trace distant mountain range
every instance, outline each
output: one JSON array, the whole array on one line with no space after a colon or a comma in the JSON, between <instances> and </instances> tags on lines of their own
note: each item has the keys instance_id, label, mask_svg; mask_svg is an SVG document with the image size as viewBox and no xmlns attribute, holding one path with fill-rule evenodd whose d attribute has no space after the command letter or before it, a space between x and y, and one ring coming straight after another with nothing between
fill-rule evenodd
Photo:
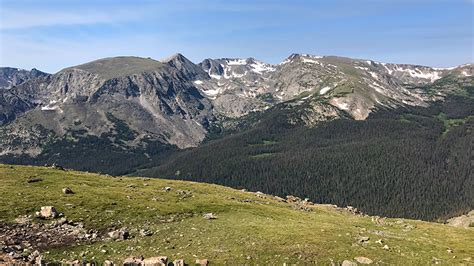
<instances>
[{"instance_id":1,"label":"distant mountain range","mask_svg":"<svg viewBox=\"0 0 474 266\"><path fill-rule=\"evenodd\" d=\"M442 69L416 65L394 64L332 56L293 54L276 66L253 59L207 59L196 65L179 53L163 60L134 57L120 57L106 58L66 68L52 75L34 69L30 71L13 68L0 68L0 162L38 165L57 163L74 169L122 174L138 171L144 175L205 181L234 186L247 186L273 194L284 193L315 197L324 202L359 205L371 212L430 219L463 211L474 205L474 199L465 196L448 200L456 204L463 200L459 208L443 207L434 212L429 211L440 202L435 200L394 211L384 208L381 200L388 192L382 189L370 203L362 195L376 181L369 178L383 175L383 187L404 175L407 179L396 186L395 194L424 174L421 183L406 192L408 197L416 190L431 186L435 190L444 183L429 184L431 179L445 176L448 168L458 174L453 182L457 186L470 185L465 163L455 165L457 152L468 153L473 112L474 64ZM350 178L345 171L332 179L315 179L315 174L324 175L338 172L345 163L358 175L352 178L367 178L342 198L334 195ZM397 173L387 173L381 166L383 161L397 166ZM438 165L432 175L412 169L427 167L433 164ZM291 154L299 163L287 164L289 160L272 154ZM329 157L340 163L322 170ZM379 154L373 165L363 165L375 154ZM276 173L269 165L286 165ZM338 149L315 152L325 145ZM303 142L308 150L302 154L298 148ZM233 160L239 165L229 165L221 160ZM328 190L320 191L308 184L315 184ZM339 147L338 144L353 144L358 139L356 146ZM401 158L390 157L398 148ZM422 159L432 153L437 155L436 159ZM321 167L312 169L312 159ZM470 192L453 187L449 191L457 191ZM430 194L426 191L420 194L421 199ZM373 143L381 144L375 152ZM351 154L356 147L361 154ZM251 180L245 179L251 175L256 177ZM415 157L419 148L424 150ZM439 160L448 162L445 167ZM392 204L400 204L397 198Z\"/></svg>"},{"instance_id":2,"label":"distant mountain range","mask_svg":"<svg viewBox=\"0 0 474 266\"><path fill-rule=\"evenodd\" d=\"M278 65L270 65L252 58L244 59L207 59L196 65L182 55L178 54L160 61L147 58L129 57L106 58L64 69L52 75L34 69L30 71L8 68L0 68L0 116L1 134L7 137L0 141L1 154L26 154L34 157L42 152L45 135L37 127L48 132L48 139L66 137L70 131L80 131L88 135L97 136L114 131L114 126L108 117L114 117L123 122L134 132L134 138L124 142L128 146L139 146L146 138L183 148L196 146L204 140L210 128L225 120L238 118L253 112L259 112L281 103L286 102L296 105L306 102L312 102L312 108L304 119L306 124L312 126L321 120L336 119L344 113L355 119L364 119L377 107L395 108L402 105L427 106L430 102L440 99L453 88L442 88L434 94L428 93L421 87L447 76L462 78L473 75L474 69L473 64L446 69L439 69L422 66L379 63L374 61L328 56L315 56L303 54L293 54Z\"/></svg>"}]
</instances>

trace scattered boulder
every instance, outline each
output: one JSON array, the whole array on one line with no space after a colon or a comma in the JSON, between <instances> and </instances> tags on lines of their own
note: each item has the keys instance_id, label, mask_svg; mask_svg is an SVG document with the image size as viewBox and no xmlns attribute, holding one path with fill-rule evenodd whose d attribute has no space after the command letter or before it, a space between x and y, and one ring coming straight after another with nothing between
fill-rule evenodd
<instances>
[{"instance_id":1,"label":"scattered boulder","mask_svg":"<svg viewBox=\"0 0 474 266\"><path fill-rule=\"evenodd\" d=\"M65 218L63 218L65 217L61 218L56 221L55 221L52 223L51 224L52 227L66 225L64 224L68 224L69 221Z\"/></svg>"},{"instance_id":2,"label":"scattered boulder","mask_svg":"<svg viewBox=\"0 0 474 266\"><path fill-rule=\"evenodd\" d=\"M370 238L366 236L361 236L358 238L358 242L360 243L364 243L368 242Z\"/></svg>"},{"instance_id":3,"label":"scattered boulder","mask_svg":"<svg viewBox=\"0 0 474 266\"><path fill-rule=\"evenodd\" d=\"M195 264L203 266L207 266L209 263L207 259L196 259L196 260Z\"/></svg>"},{"instance_id":4,"label":"scattered boulder","mask_svg":"<svg viewBox=\"0 0 474 266\"><path fill-rule=\"evenodd\" d=\"M39 251L37 249L28 256L28 261L35 264L36 265L42 265L42 257Z\"/></svg>"},{"instance_id":5,"label":"scattered boulder","mask_svg":"<svg viewBox=\"0 0 474 266\"><path fill-rule=\"evenodd\" d=\"M40 211L35 214L40 218L47 219L53 219L59 216L59 214L53 206L44 206L42 207L41 207Z\"/></svg>"},{"instance_id":6,"label":"scattered boulder","mask_svg":"<svg viewBox=\"0 0 474 266\"><path fill-rule=\"evenodd\" d=\"M129 231L126 229L118 229L120 230L115 230L108 233L108 236L113 240L125 240L129 238Z\"/></svg>"},{"instance_id":7,"label":"scattered boulder","mask_svg":"<svg viewBox=\"0 0 474 266\"><path fill-rule=\"evenodd\" d=\"M185 263L183 259L177 259L179 260L175 260L173 263L174 266L185 266Z\"/></svg>"},{"instance_id":8,"label":"scattered boulder","mask_svg":"<svg viewBox=\"0 0 474 266\"><path fill-rule=\"evenodd\" d=\"M104 266L112 266L115 264L113 262L109 260L105 260L104 262Z\"/></svg>"},{"instance_id":9,"label":"scattered boulder","mask_svg":"<svg viewBox=\"0 0 474 266\"><path fill-rule=\"evenodd\" d=\"M30 177L29 179L28 177L27 183L35 183L43 181L43 179L39 178Z\"/></svg>"},{"instance_id":10,"label":"scattered boulder","mask_svg":"<svg viewBox=\"0 0 474 266\"><path fill-rule=\"evenodd\" d=\"M178 190L176 191L177 193L180 197L180 199L184 199L190 197L192 197L193 196L191 191L183 190Z\"/></svg>"},{"instance_id":11,"label":"scattered boulder","mask_svg":"<svg viewBox=\"0 0 474 266\"><path fill-rule=\"evenodd\" d=\"M303 200L301 200L301 198L295 196L289 195L287 195L286 198L286 202L287 202L292 205L293 208L298 210L307 211L312 211L312 209L308 206L314 205L314 203L308 200L310 199L306 198Z\"/></svg>"},{"instance_id":12,"label":"scattered boulder","mask_svg":"<svg viewBox=\"0 0 474 266\"><path fill-rule=\"evenodd\" d=\"M74 193L71 188L67 187L66 187L62 189L62 192L65 194L74 194Z\"/></svg>"},{"instance_id":13,"label":"scattered boulder","mask_svg":"<svg viewBox=\"0 0 474 266\"><path fill-rule=\"evenodd\" d=\"M140 228L139 234L144 237L147 236L152 236L153 234L154 233L150 230L145 228L141 229Z\"/></svg>"},{"instance_id":14,"label":"scattered boulder","mask_svg":"<svg viewBox=\"0 0 474 266\"><path fill-rule=\"evenodd\" d=\"M31 220L31 215L24 215L17 217L15 220L16 223L21 224L27 224L31 223L32 219Z\"/></svg>"},{"instance_id":15,"label":"scattered boulder","mask_svg":"<svg viewBox=\"0 0 474 266\"><path fill-rule=\"evenodd\" d=\"M341 265L344 266L357 266L357 263L354 262L349 260L344 260Z\"/></svg>"},{"instance_id":16,"label":"scattered boulder","mask_svg":"<svg viewBox=\"0 0 474 266\"><path fill-rule=\"evenodd\" d=\"M355 257L354 259L358 262L362 264L370 264L374 262L370 259L366 257Z\"/></svg>"},{"instance_id":17,"label":"scattered boulder","mask_svg":"<svg viewBox=\"0 0 474 266\"><path fill-rule=\"evenodd\" d=\"M388 245L384 245L383 248L385 250L389 250L390 249Z\"/></svg>"},{"instance_id":18,"label":"scattered boulder","mask_svg":"<svg viewBox=\"0 0 474 266\"><path fill-rule=\"evenodd\" d=\"M123 265L126 266L142 266L143 264L143 257L128 257L130 258L126 258L123 262Z\"/></svg>"},{"instance_id":19,"label":"scattered boulder","mask_svg":"<svg viewBox=\"0 0 474 266\"><path fill-rule=\"evenodd\" d=\"M217 217L212 213L205 213L203 216L203 218L210 220L213 219L217 219Z\"/></svg>"},{"instance_id":20,"label":"scattered boulder","mask_svg":"<svg viewBox=\"0 0 474 266\"><path fill-rule=\"evenodd\" d=\"M275 199L281 202L286 202L286 200L278 196L274 196Z\"/></svg>"},{"instance_id":21,"label":"scattered boulder","mask_svg":"<svg viewBox=\"0 0 474 266\"><path fill-rule=\"evenodd\" d=\"M55 163L54 162L51 166L51 168L61 170L65 170L64 167L61 166Z\"/></svg>"},{"instance_id":22,"label":"scattered boulder","mask_svg":"<svg viewBox=\"0 0 474 266\"><path fill-rule=\"evenodd\" d=\"M171 187L164 187L163 190L167 192L170 191L171 191Z\"/></svg>"},{"instance_id":23,"label":"scattered boulder","mask_svg":"<svg viewBox=\"0 0 474 266\"><path fill-rule=\"evenodd\" d=\"M148 266L166 266L168 261L168 258L165 256L160 256L158 257L153 257L144 259L142 263L144 263L141 265Z\"/></svg>"},{"instance_id":24,"label":"scattered boulder","mask_svg":"<svg viewBox=\"0 0 474 266\"><path fill-rule=\"evenodd\" d=\"M364 214L355 207L351 206L347 206L347 207L343 209L354 215L362 215Z\"/></svg>"},{"instance_id":25,"label":"scattered boulder","mask_svg":"<svg viewBox=\"0 0 474 266\"><path fill-rule=\"evenodd\" d=\"M468 214L457 217L454 217L448 220L447 219L448 225L455 227L466 228L472 227L474 224L474 210L473 210L468 213Z\"/></svg>"}]
</instances>

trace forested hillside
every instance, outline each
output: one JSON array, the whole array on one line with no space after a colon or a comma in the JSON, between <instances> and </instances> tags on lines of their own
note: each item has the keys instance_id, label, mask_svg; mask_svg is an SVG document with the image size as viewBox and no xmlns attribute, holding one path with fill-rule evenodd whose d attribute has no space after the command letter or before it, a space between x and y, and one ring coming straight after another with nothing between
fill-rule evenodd
<instances>
[{"instance_id":1,"label":"forested hillside","mask_svg":"<svg viewBox=\"0 0 474 266\"><path fill-rule=\"evenodd\" d=\"M178 153L160 166L139 170L140 175L209 182L281 195L292 194L308 198L319 203L331 203L343 206L350 205L358 207L367 213L395 217L406 217L432 220L458 214L474 208L473 148L474 140L474 87L465 87L463 91L427 108L415 107L386 110L380 109L364 121L341 119L323 123L313 128L289 124L284 118L284 112L280 110L264 119L253 128L209 142L197 148Z\"/></svg>"}]
</instances>

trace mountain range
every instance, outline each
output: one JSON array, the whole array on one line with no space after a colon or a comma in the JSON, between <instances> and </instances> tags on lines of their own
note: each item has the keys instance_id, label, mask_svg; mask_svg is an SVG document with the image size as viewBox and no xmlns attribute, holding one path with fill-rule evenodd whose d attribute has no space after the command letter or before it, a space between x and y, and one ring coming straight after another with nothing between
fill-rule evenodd
<instances>
[{"instance_id":1,"label":"mountain range","mask_svg":"<svg viewBox=\"0 0 474 266\"><path fill-rule=\"evenodd\" d=\"M284 134L293 134L286 139L312 139L298 130L310 130L311 134L324 130L325 134L344 132L343 128L331 129L332 125L350 124L345 130L352 130L364 121L372 125L375 118L383 116L384 120L398 123L404 119L412 123L414 115L421 116L422 112L429 113L430 129L445 124L439 135L453 134L451 128L463 129L469 140L473 138L469 126L472 121L472 89L474 85L474 64L468 64L450 68L436 68L416 65L383 63L374 61L333 56L317 56L305 54L293 54L277 65L268 64L252 58L242 59L229 58L206 59L197 65L179 53L165 59L159 60L136 57L120 57L106 58L66 68L54 74L48 74L34 69L30 71L13 68L0 68L0 162L27 164L59 164L80 170L124 174L137 171L150 176L165 175L170 178L202 180L204 170L216 167L212 164L226 153L226 147L234 147L236 139L253 139L255 143L243 143L252 149L258 147L261 151L248 155L272 161L272 153L289 153L291 145L276 151L262 151L271 148L273 141L282 143ZM229 170L220 177L203 181L235 186L245 186L240 176L234 176L233 182L227 182L237 172ZM469 209L474 203L468 195L468 203L461 208L445 210L420 217L431 219ZM289 191L263 185L261 180L252 185L269 193L290 193L298 195L298 189L294 187ZM375 141L375 137L360 129L340 139L341 144L359 134L368 135L368 141ZM294 176L298 180L318 171L302 166ZM174 174L180 172L195 159L198 167L188 170L186 177ZM470 174L469 169L456 184L461 187ZM395 214L419 218L415 213L402 211ZM335 197L321 196L320 201L327 202L337 201ZM291 129L287 132L272 131L272 127ZM212 151L218 158L203 156ZM215 176L218 172L205 172L208 177ZM379 124L381 131L392 126ZM273 139L263 134L274 132ZM310 192L303 190L299 196L305 196ZM260 169L255 176L268 170ZM379 166L374 173L381 174ZM441 113L448 115L443 121ZM351 165L356 160L347 159ZM450 156L441 156L445 161ZM237 148L229 153L236 154ZM368 210L378 211L367 206Z\"/></svg>"},{"instance_id":2,"label":"mountain range","mask_svg":"<svg viewBox=\"0 0 474 266\"><path fill-rule=\"evenodd\" d=\"M473 64L443 69L411 65L389 64L331 56L325 57L294 53L278 65L270 65L252 58L244 59L207 59L196 65L179 53L170 58L158 61L149 58L127 57L106 58L64 69L52 75L34 69L30 71L8 68L0 68L0 107L0 122L2 133L17 132L15 139L3 138L1 154L22 153L34 156L41 154L44 135L38 131L37 126L47 130L54 138L66 136L70 131L82 131L86 134L96 136L113 131L113 124L107 117L107 113L122 121L135 133L133 140L127 140L126 145L133 146L138 145L146 139L153 139L182 148L197 146L203 141L212 125L229 119L242 117L252 112L259 112L281 103L297 105L311 101L311 109L304 119L306 124L310 126L321 120L336 119L344 114L358 120L366 119L373 110L379 107L395 107L404 105L427 106L430 102L441 99L452 88L444 88L431 95L420 87L447 76L461 78L470 77L474 70ZM25 144L14 148L10 142L19 142ZM26 130L32 134L21 134Z\"/></svg>"}]
</instances>

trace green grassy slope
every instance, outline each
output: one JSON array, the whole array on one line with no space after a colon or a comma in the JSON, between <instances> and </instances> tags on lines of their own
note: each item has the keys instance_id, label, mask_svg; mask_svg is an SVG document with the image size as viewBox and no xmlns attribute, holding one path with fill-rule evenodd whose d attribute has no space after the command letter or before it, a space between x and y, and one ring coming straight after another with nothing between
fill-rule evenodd
<instances>
[{"instance_id":1,"label":"green grassy slope","mask_svg":"<svg viewBox=\"0 0 474 266\"><path fill-rule=\"evenodd\" d=\"M84 259L100 261L108 259L118 262L131 255L148 257L162 255L175 259L182 258L189 263L194 261L196 257L209 259L212 264L271 264L294 263L302 264L339 262L359 256L369 257L374 263L399 264L423 264L432 263L435 257L440 263L451 264L462 263L474 254L474 228L464 229L450 227L446 225L412 220L386 219L384 223L374 223L372 217L354 215L327 205L314 205L311 212L294 209L290 204L278 201L275 197L237 190L215 185L181 181L108 176L72 171L65 171L42 167L0 165L0 222L14 223L14 219L20 215L34 214L41 206L53 205L69 219L83 222L87 229L99 229L101 233L118 224L129 227L132 237L128 240L109 242L102 241L88 245L80 244L50 249L42 252L48 260L81 259L78 254L88 251ZM142 237L136 232L144 226L155 232L153 236ZM217 220L204 220L202 215L209 212L216 214ZM367 244L361 244L356 240L361 236L371 237ZM76 194L66 195L60 190L69 186ZM42 182L26 183L30 177L41 178ZM187 191L187 198L179 190ZM383 245L389 245L389 250L383 249ZM171 187L170 191L163 190L167 186ZM446 249L452 249L453 253L448 253ZM380 238L383 244L377 243ZM40 220L34 222L50 222Z\"/></svg>"},{"instance_id":2,"label":"green grassy slope","mask_svg":"<svg viewBox=\"0 0 474 266\"><path fill-rule=\"evenodd\" d=\"M73 69L80 69L88 72L97 74L101 76L105 79L107 79L150 71L156 71L162 68L162 63L158 61L154 60L150 58L144 58L129 56L121 56L115 57L101 59L80 65L71 67L64 70Z\"/></svg>"}]
</instances>

